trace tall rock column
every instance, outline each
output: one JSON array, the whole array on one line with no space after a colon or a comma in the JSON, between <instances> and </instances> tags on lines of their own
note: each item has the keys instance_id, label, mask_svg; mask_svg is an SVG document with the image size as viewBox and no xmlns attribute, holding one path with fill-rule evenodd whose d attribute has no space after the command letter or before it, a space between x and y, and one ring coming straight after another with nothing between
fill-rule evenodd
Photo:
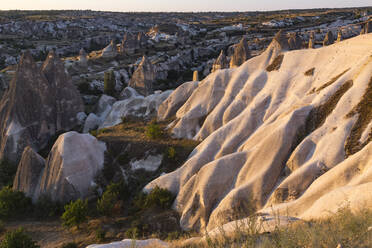
<instances>
[{"instance_id":1,"label":"tall rock column","mask_svg":"<svg viewBox=\"0 0 372 248\"><path fill-rule=\"evenodd\" d=\"M230 68L238 67L243 64L246 60L248 60L251 56L247 42L246 38L242 38L240 42L235 46L234 53L231 58L230 64Z\"/></svg>"},{"instance_id":2,"label":"tall rock column","mask_svg":"<svg viewBox=\"0 0 372 248\"><path fill-rule=\"evenodd\" d=\"M130 87L134 88L137 92L145 96L152 94L154 92L154 88L153 85L155 81L156 71L154 65L148 60L146 56L143 56L142 60L133 75L129 83L129 87Z\"/></svg>"}]
</instances>

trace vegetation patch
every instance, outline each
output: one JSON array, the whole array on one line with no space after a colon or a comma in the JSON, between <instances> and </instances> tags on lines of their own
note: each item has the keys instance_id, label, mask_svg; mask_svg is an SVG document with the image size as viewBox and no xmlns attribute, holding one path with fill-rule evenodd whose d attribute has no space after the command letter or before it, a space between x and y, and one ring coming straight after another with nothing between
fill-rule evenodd
<instances>
[{"instance_id":1,"label":"vegetation patch","mask_svg":"<svg viewBox=\"0 0 372 248\"><path fill-rule=\"evenodd\" d=\"M23 216L31 210L32 210L32 204L31 199L25 196L23 192L17 191L12 190L10 187L3 187L0 192L0 218L2 219L6 219Z\"/></svg>"},{"instance_id":2,"label":"vegetation patch","mask_svg":"<svg viewBox=\"0 0 372 248\"><path fill-rule=\"evenodd\" d=\"M315 71L315 68L312 68L308 70L303 74L306 76L313 76Z\"/></svg>"},{"instance_id":3,"label":"vegetation patch","mask_svg":"<svg viewBox=\"0 0 372 248\"><path fill-rule=\"evenodd\" d=\"M25 231L21 228L18 229L13 231L7 232L4 238L1 242L0 244L0 248L38 248L41 246L38 246L36 242L32 240L32 239L27 233L26 235Z\"/></svg>"},{"instance_id":4,"label":"vegetation patch","mask_svg":"<svg viewBox=\"0 0 372 248\"><path fill-rule=\"evenodd\" d=\"M65 211L62 216L61 218L64 226L69 227L77 226L79 228L80 224L81 224L87 220L88 210L88 203L85 199L85 201L79 199L66 205L65 206Z\"/></svg>"},{"instance_id":5,"label":"vegetation patch","mask_svg":"<svg viewBox=\"0 0 372 248\"><path fill-rule=\"evenodd\" d=\"M0 188L6 186L12 186L15 175L17 170L17 166L11 163L6 160L1 160L0 163Z\"/></svg>"},{"instance_id":6,"label":"vegetation patch","mask_svg":"<svg viewBox=\"0 0 372 248\"><path fill-rule=\"evenodd\" d=\"M345 145L345 152L347 157L359 151L372 140L372 131L370 132L367 140L363 143L360 142L360 139L363 132L372 120L372 76L365 92L361 100L354 108L346 117L350 118L357 114L358 114L358 118L351 130L350 134L347 139Z\"/></svg>"},{"instance_id":7,"label":"vegetation patch","mask_svg":"<svg viewBox=\"0 0 372 248\"><path fill-rule=\"evenodd\" d=\"M273 61L266 69L268 72L274 71L278 71L280 68L284 58L284 56L285 55L281 54L277 56Z\"/></svg>"},{"instance_id":8,"label":"vegetation patch","mask_svg":"<svg viewBox=\"0 0 372 248\"><path fill-rule=\"evenodd\" d=\"M334 83L342 76L348 71L350 70L350 68L341 73L336 76L329 81L318 88L313 88L309 93L309 94L316 93L314 92L318 93L322 90L326 88Z\"/></svg>"}]
</instances>

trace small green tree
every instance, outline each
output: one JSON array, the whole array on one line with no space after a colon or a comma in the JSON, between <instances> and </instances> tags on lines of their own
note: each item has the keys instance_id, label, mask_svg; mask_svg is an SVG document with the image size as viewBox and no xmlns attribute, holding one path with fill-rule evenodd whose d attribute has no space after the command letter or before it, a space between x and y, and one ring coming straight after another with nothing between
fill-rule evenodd
<instances>
[{"instance_id":1,"label":"small green tree","mask_svg":"<svg viewBox=\"0 0 372 248\"><path fill-rule=\"evenodd\" d=\"M157 139L161 137L162 135L162 131L159 125L155 123L150 123L147 128L146 130L146 134L149 138L153 139Z\"/></svg>"},{"instance_id":2,"label":"small green tree","mask_svg":"<svg viewBox=\"0 0 372 248\"><path fill-rule=\"evenodd\" d=\"M97 209L100 214L104 216L110 216L112 215L112 211L114 207L118 200L118 195L115 193L109 191L105 191L102 196L97 202Z\"/></svg>"},{"instance_id":3,"label":"small green tree","mask_svg":"<svg viewBox=\"0 0 372 248\"><path fill-rule=\"evenodd\" d=\"M77 226L79 229L79 225L86 221L87 220L88 208L88 204L87 200L84 201L80 199L76 200L71 202L64 207L65 211L62 216L63 224L64 226L69 227Z\"/></svg>"},{"instance_id":4,"label":"small green tree","mask_svg":"<svg viewBox=\"0 0 372 248\"><path fill-rule=\"evenodd\" d=\"M0 192L0 218L9 218L17 216L24 214L29 211L32 207L32 203L30 198L26 197L24 193L23 192L12 190L9 186L7 187L3 187Z\"/></svg>"},{"instance_id":5,"label":"small green tree","mask_svg":"<svg viewBox=\"0 0 372 248\"><path fill-rule=\"evenodd\" d=\"M104 93L108 95L114 95L115 91L115 76L113 71L111 69L110 71L106 71L104 74Z\"/></svg>"},{"instance_id":6,"label":"small green tree","mask_svg":"<svg viewBox=\"0 0 372 248\"><path fill-rule=\"evenodd\" d=\"M25 233L23 229L21 228L18 229L14 231L7 232L4 238L0 244L0 248L38 248L41 247L37 245L35 241L33 241L31 237Z\"/></svg>"}]
</instances>

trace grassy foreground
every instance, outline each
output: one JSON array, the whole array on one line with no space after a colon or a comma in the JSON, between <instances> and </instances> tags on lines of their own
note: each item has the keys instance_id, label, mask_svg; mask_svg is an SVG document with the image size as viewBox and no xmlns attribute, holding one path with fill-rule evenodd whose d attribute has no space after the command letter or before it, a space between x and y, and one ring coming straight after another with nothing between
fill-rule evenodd
<instances>
[{"instance_id":1,"label":"grassy foreground","mask_svg":"<svg viewBox=\"0 0 372 248\"><path fill-rule=\"evenodd\" d=\"M211 247L215 248L236 247L248 248L252 247L269 248L269 247L292 248L302 247L309 248L344 248L348 247L353 248L367 248L372 247L372 210L363 210L353 213L348 209L343 209L329 219L294 223L288 226L277 228L275 231L261 234L259 232L259 225L254 216L245 227L240 227L231 235L224 234L217 238L207 238L201 242L195 243L176 241L172 247L181 248L200 248Z\"/></svg>"}]
</instances>

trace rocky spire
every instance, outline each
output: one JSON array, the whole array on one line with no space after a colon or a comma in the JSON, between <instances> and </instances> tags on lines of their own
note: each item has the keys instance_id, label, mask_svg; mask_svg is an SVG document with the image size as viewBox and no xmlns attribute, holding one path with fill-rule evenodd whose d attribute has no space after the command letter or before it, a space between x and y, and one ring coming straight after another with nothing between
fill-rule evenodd
<instances>
[{"instance_id":1,"label":"rocky spire","mask_svg":"<svg viewBox=\"0 0 372 248\"><path fill-rule=\"evenodd\" d=\"M332 32L330 31L328 31L325 37L323 42L323 46L327 46L333 44L334 42L334 37Z\"/></svg>"},{"instance_id":2,"label":"rocky spire","mask_svg":"<svg viewBox=\"0 0 372 248\"><path fill-rule=\"evenodd\" d=\"M338 42L342 41L343 39L342 35L342 31L340 30L338 30L337 41Z\"/></svg>"},{"instance_id":3,"label":"rocky spire","mask_svg":"<svg viewBox=\"0 0 372 248\"><path fill-rule=\"evenodd\" d=\"M25 52L22 56L18 65L15 75L10 84L9 89L4 95L0 102L0 136L0 159L4 157L13 162L18 162L25 147L29 146L37 151L45 147L48 143L49 139L59 131L71 129L76 121L76 114L83 109L82 101L78 92L68 79L65 73L64 67L61 61L57 59L55 54L52 50L40 71L29 52Z\"/></svg>"},{"instance_id":4,"label":"rocky spire","mask_svg":"<svg viewBox=\"0 0 372 248\"><path fill-rule=\"evenodd\" d=\"M87 65L87 54L84 49L85 48L81 48L80 52L79 53L79 61L81 65Z\"/></svg>"},{"instance_id":5,"label":"rocky spire","mask_svg":"<svg viewBox=\"0 0 372 248\"><path fill-rule=\"evenodd\" d=\"M228 63L227 57L225 55L224 50L221 50L220 54L216 61L214 63L212 67L212 71L211 71L212 73L218 70L228 68L229 64Z\"/></svg>"},{"instance_id":6,"label":"rocky spire","mask_svg":"<svg viewBox=\"0 0 372 248\"><path fill-rule=\"evenodd\" d=\"M311 32L309 40L308 47L309 49L313 49L315 46L315 36L313 32Z\"/></svg>"},{"instance_id":7,"label":"rocky spire","mask_svg":"<svg viewBox=\"0 0 372 248\"><path fill-rule=\"evenodd\" d=\"M199 81L199 73L196 69L193 73L193 80L194 82Z\"/></svg>"},{"instance_id":8,"label":"rocky spire","mask_svg":"<svg viewBox=\"0 0 372 248\"><path fill-rule=\"evenodd\" d=\"M236 45L234 49L234 53L231 58L230 64L230 68L232 68L237 67L241 65L247 60L251 57L251 56L247 42L246 38L244 37L243 37L240 42Z\"/></svg>"},{"instance_id":9,"label":"rocky spire","mask_svg":"<svg viewBox=\"0 0 372 248\"><path fill-rule=\"evenodd\" d=\"M102 57L115 57L117 54L117 48L115 43L114 40L111 40L110 44L102 50Z\"/></svg>"},{"instance_id":10,"label":"rocky spire","mask_svg":"<svg viewBox=\"0 0 372 248\"><path fill-rule=\"evenodd\" d=\"M302 48L302 40L300 36L299 37L298 33L293 33L295 34L292 34L288 40L289 48L291 50L297 50Z\"/></svg>"},{"instance_id":11,"label":"rocky spire","mask_svg":"<svg viewBox=\"0 0 372 248\"><path fill-rule=\"evenodd\" d=\"M147 44L147 40L148 40L146 36L143 32L139 32L137 38L137 47L140 48L145 48Z\"/></svg>"},{"instance_id":12,"label":"rocky spire","mask_svg":"<svg viewBox=\"0 0 372 248\"><path fill-rule=\"evenodd\" d=\"M129 87L133 88L139 93L146 96L151 94L154 92L153 87L155 80L156 73L154 65L148 60L146 56L143 56L142 60L133 75L129 83Z\"/></svg>"},{"instance_id":13,"label":"rocky spire","mask_svg":"<svg viewBox=\"0 0 372 248\"><path fill-rule=\"evenodd\" d=\"M133 35L127 32L124 36L122 42L120 46L120 53L125 54L131 55L134 54L136 49L138 49L138 37L136 37Z\"/></svg>"}]
</instances>

